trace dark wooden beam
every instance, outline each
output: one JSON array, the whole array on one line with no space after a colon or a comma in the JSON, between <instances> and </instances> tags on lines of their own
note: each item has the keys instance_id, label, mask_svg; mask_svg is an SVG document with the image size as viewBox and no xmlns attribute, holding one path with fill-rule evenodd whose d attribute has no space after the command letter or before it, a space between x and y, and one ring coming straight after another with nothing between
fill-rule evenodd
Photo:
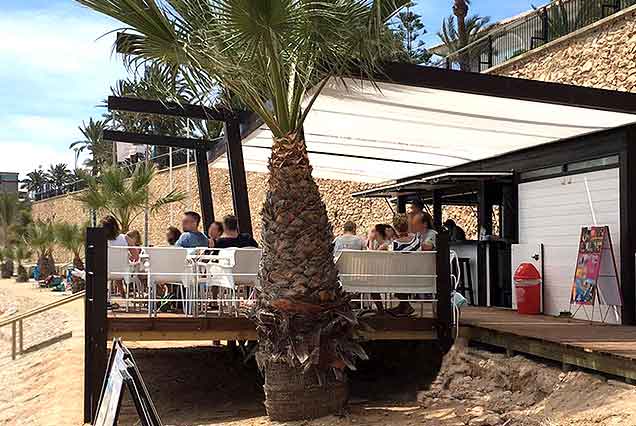
<instances>
[{"instance_id":1,"label":"dark wooden beam","mask_svg":"<svg viewBox=\"0 0 636 426\"><path fill-rule=\"evenodd\" d=\"M620 166L619 173L620 213L620 282L623 300L622 313L622 323L629 325L636 325L636 264L635 260L636 244L634 237L636 233L636 139L636 129L632 128L627 134L627 143L626 150L620 154L619 161Z\"/></svg>"},{"instance_id":2,"label":"dark wooden beam","mask_svg":"<svg viewBox=\"0 0 636 426\"><path fill-rule=\"evenodd\" d=\"M442 228L442 196L441 192L437 190L433 190L432 193L433 215L433 223L434 229L440 231Z\"/></svg>"},{"instance_id":3,"label":"dark wooden beam","mask_svg":"<svg viewBox=\"0 0 636 426\"><path fill-rule=\"evenodd\" d=\"M107 325L106 321L107 311L107 240L105 230L101 228L86 228L86 247L85 251L86 267L85 323L84 374L84 423L94 423L98 402L107 367Z\"/></svg>"},{"instance_id":4,"label":"dark wooden beam","mask_svg":"<svg viewBox=\"0 0 636 426\"><path fill-rule=\"evenodd\" d=\"M235 116L230 110L183 103L166 102L127 97L123 97L109 96L107 102L108 109L111 110L138 113L154 114L179 117L195 119L224 121Z\"/></svg>"},{"instance_id":5,"label":"dark wooden beam","mask_svg":"<svg viewBox=\"0 0 636 426\"><path fill-rule=\"evenodd\" d=\"M404 196L401 195L397 197L397 212L402 214L405 213L406 213L406 206L407 198Z\"/></svg>"},{"instance_id":6,"label":"dark wooden beam","mask_svg":"<svg viewBox=\"0 0 636 426\"><path fill-rule=\"evenodd\" d=\"M195 150L195 156L196 168L200 202L202 219L203 221L203 232L207 233L208 228L214 221L214 214L213 201L207 157L207 151L203 150Z\"/></svg>"},{"instance_id":7,"label":"dark wooden beam","mask_svg":"<svg viewBox=\"0 0 636 426\"><path fill-rule=\"evenodd\" d=\"M375 76L377 80L411 86L451 91L504 98L602 110L627 113L636 113L636 95L632 93L533 80L478 73L465 72L432 67L399 63L385 63L382 68L382 72Z\"/></svg>"},{"instance_id":8,"label":"dark wooden beam","mask_svg":"<svg viewBox=\"0 0 636 426\"><path fill-rule=\"evenodd\" d=\"M158 135L152 135L128 132L108 130L104 130L103 135L103 139L115 142L123 142L135 144L170 147L197 150L214 151L220 148L223 144L221 138L210 140Z\"/></svg>"},{"instance_id":9,"label":"dark wooden beam","mask_svg":"<svg viewBox=\"0 0 636 426\"><path fill-rule=\"evenodd\" d=\"M451 293L450 264L449 237L447 232L439 232L436 238L436 266L437 280L436 284L437 290L437 310L436 308L438 327L437 333L440 344L444 351L449 350L452 345L452 316Z\"/></svg>"},{"instance_id":10,"label":"dark wooden beam","mask_svg":"<svg viewBox=\"0 0 636 426\"><path fill-rule=\"evenodd\" d=\"M224 127L224 132L226 140L226 147L233 203L234 213L238 219L239 231L243 233L253 235L247 184L246 179L239 121L233 119L225 122Z\"/></svg>"}]
</instances>

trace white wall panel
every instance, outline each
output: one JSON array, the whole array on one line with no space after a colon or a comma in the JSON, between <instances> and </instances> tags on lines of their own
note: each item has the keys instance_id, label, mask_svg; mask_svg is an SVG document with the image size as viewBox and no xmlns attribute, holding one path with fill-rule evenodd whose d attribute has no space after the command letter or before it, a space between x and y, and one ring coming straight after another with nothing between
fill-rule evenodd
<instances>
[{"instance_id":1,"label":"white wall panel","mask_svg":"<svg viewBox=\"0 0 636 426\"><path fill-rule=\"evenodd\" d=\"M548 314L557 315L560 311L569 310L570 291L575 269L581 227L593 224L585 183L586 178L589 186L594 210L599 225L609 225L618 267L620 272L620 220L619 169L610 169L519 184L519 240L521 244L544 243L544 311ZM577 318L585 318L584 312L579 312Z\"/></svg>"}]
</instances>

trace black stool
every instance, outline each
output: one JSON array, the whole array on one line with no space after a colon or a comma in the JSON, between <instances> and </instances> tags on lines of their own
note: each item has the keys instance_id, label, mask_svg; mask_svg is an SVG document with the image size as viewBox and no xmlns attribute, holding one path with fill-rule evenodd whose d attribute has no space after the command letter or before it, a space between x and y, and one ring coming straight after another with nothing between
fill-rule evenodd
<instances>
[{"instance_id":1,"label":"black stool","mask_svg":"<svg viewBox=\"0 0 636 426\"><path fill-rule=\"evenodd\" d=\"M470 305L474 305L475 303L473 287L472 279L471 266L471 259L469 258L461 257L457 259L459 263L459 268L461 272L459 282L457 286L457 291L464 296L468 300Z\"/></svg>"}]
</instances>

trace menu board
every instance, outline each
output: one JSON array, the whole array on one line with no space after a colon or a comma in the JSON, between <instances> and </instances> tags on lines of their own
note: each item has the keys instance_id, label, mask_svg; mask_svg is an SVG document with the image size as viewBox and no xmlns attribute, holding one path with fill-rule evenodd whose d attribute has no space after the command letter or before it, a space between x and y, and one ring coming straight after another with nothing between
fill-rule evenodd
<instances>
[{"instance_id":1,"label":"menu board","mask_svg":"<svg viewBox=\"0 0 636 426\"><path fill-rule=\"evenodd\" d=\"M574 279L571 291L570 304L593 306L598 299L602 304L610 306L622 306L622 301L615 260L608 226L591 226L582 228L580 237L577 261Z\"/></svg>"}]
</instances>

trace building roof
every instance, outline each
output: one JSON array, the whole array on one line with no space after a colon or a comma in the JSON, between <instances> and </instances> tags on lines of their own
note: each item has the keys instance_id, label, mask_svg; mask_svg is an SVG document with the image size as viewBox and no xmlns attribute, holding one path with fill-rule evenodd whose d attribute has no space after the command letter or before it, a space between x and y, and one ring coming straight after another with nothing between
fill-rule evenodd
<instances>
[{"instance_id":1,"label":"building roof","mask_svg":"<svg viewBox=\"0 0 636 426\"><path fill-rule=\"evenodd\" d=\"M636 94L596 89L404 64L389 64L375 86L368 82L350 79L330 81L316 101L305 124L305 136L315 177L374 183L384 182L438 170L522 149L636 122ZM243 141L246 171L265 172L271 146L271 134L266 126L257 126ZM213 162L216 167L226 167L227 162L224 155Z\"/></svg>"}]
</instances>

